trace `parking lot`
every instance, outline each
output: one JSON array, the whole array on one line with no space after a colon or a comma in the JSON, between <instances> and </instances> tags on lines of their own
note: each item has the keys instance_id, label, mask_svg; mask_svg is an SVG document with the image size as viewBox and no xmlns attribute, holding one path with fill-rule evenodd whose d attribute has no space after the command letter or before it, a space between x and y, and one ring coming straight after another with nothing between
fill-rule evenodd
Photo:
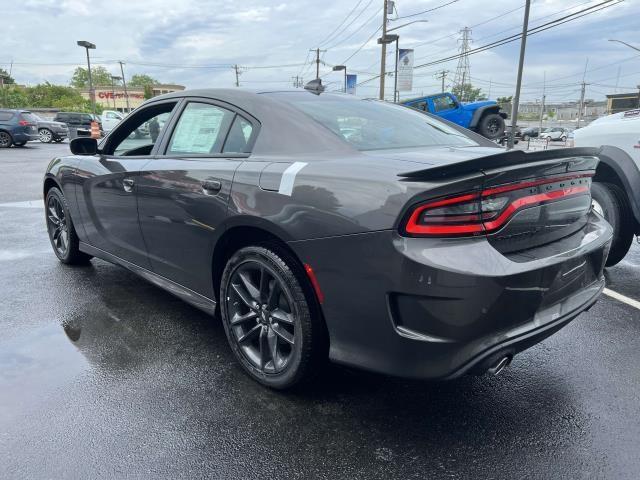
<instances>
[{"instance_id":1,"label":"parking lot","mask_svg":"<svg viewBox=\"0 0 640 480\"><path fill-rule=\"evenodd\" d=\"M31 142L27 147L0 150L0 331L0 478L408 478L638 478L640 425L640 247L636 243L624 261L607 271L608 291L595 306L557 334L516 357L511 367L498 377L466 377L446 383L407 381L331 366L317 382L293 393L281 393L259 386L244 374L229 350L222 326L210 317L121 268L96 259L87 267L72 268L61 265L51 251L44 223L41 180L50 158L68 153L68 143L52 145Z\"/></svg>"}]
</instances>

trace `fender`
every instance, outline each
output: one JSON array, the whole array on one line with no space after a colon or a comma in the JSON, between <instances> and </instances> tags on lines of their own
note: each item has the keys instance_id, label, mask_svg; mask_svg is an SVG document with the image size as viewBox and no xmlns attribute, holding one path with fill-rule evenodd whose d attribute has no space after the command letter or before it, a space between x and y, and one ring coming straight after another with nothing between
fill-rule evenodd
<instances>
[{"instance_id":1,"label":"fender","mask_svg":"<svg viewBox=\"0 0 640 480\"><path fill-rule=\"evenodd\" d=\"M623 189L626 194L637 225L640 225L640 172L635 162L626 152L619 148L605 145L601 147L599 154L601 164L607 165L616 175ZM598 171L594 180L598 181ZM636 231L638 231L638 226L636 226Z\"/></svg>"},{"instance_id":2,"label":"fender","mask_svg":"<svg viewBox=\"0 0 640 480\"><path fill-rule=\"evenodd\" d=\"M486 105L478 108L474 113L472 119L468 128L476 128L478 125L484 113L488 112L493 113L497 113L506 118L506 114L499 111L500 109L499 105Z\"/></svg>"}]
</instances>

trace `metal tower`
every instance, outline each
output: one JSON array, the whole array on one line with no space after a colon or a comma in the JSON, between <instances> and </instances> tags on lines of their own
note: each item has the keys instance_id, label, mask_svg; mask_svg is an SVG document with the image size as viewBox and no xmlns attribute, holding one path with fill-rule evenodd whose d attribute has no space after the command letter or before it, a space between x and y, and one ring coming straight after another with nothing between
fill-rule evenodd
<instances>
[{"instance_id":1,"label":"metal tower","mask_svg":"<svg viewBox=\"0 0 640 480\"><path fill-rule=\"evenodd\" d=\"M471 28L466 27L459 32L463 35L460 40L460 50L459 48L460 55L453 82L453 87L459 89L459 91L464 92L462 89L462 85L471 83L470 78L470 67L468 53L470 49L471 37ZM464 98L460 98L459 101L464 101Z\"/></svg>"}]
</instances>

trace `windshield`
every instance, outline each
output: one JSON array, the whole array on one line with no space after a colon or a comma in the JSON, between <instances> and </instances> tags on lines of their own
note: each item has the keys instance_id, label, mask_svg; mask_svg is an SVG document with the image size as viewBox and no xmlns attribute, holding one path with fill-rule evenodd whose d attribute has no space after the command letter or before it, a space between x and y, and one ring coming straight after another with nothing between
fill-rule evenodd
<instances>
[{"instance_id":1,"label":"windshield","mask_svg":"<svg viewBox=\"0 0 640 480\"><path fill-rule=\"evenodd\" d=\"M463 146L477 146L478 144L462 133L444 123L409 108L373 100L361 100L335 95L312 95L306 92L271 93L269 94L289 103L314 119L359 150L369 150L422 147L440 145Z\"/></svg>"}]
</instances>

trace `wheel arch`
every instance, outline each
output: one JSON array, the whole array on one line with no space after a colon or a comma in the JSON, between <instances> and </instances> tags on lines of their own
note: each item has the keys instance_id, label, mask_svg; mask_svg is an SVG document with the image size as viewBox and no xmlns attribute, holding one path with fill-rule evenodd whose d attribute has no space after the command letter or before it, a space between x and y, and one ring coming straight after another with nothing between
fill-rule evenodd
<instances>
[{"instance_id":1,"label":"wheel arch","mask_svg":"<svg viewBox=\"0 0 640 480\"><path fill-rule=\"evenodd\" d=\"M500 109L499 105L486 105L475 110L469 126L469 128L477 128L483 116L487 114L500 114Z\"/></svg>"},{"instance_id":2,"label":"wheel arch","mask_svg":"<svg viewBox=\"0 0 640 480\"><path fill-rule=\"evenodd\" d=\"M625 194L626 199L632 211L635 222L634 231L640 234L640 171L632 158L625 152L617 147L609 146L603 146L599 153L600 162L596 170L594 181L612 183L620 187Z\"/></svg>"},{"instance_id":3,"label":"wheel arch","mask_svg":"<svg viewBox=\"0 0 640 480\"><path fill-rule=\"evenodd\" d=\"M47 199L46 198L48 192L51 188L56 187L62 191L62 189L60 185L56 179L52 176L46 176L43 185L43 198Z\"/></svg>"}]
</instances>

